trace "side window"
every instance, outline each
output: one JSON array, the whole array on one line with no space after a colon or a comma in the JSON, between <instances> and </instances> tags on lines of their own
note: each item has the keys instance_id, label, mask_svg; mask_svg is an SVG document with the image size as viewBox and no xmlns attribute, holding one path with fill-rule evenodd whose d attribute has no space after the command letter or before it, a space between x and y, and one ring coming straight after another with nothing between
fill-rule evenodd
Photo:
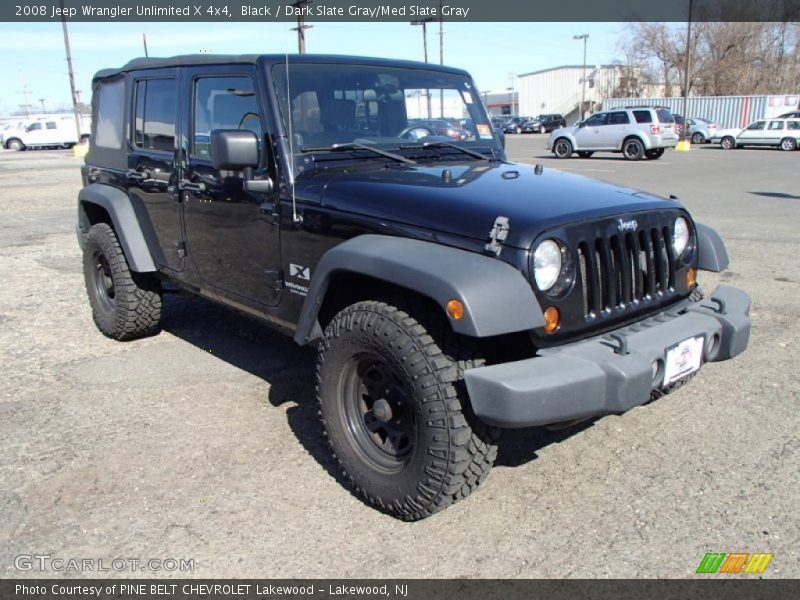
<instances>
[{"instance_id":1,"label":"side window","mask_svg":"<svg viewBox=\"0 0 800 600\"><path fill-rule=\"evenodd\" d=\"M771 121L769 124L769 130L781 130L784 128L783 123L782 121Z\"/></svg>"},{"instance_id":2,"label":"side window","mask_svg":"<svg viewBox=\"0 0 800 600\"><path fill-rule=\"evenodd\" d=\"M787 121L787 129L794 130L800 130L800 121L795 120L793 121Z\"/></svg>"},{"instance_id":3,"label":"side window","mask_svg":"<svg viewBox=\"0 0 800 600\"><path fill-rule=\"evenodd\" d=\"M124 79L113 82L100 84L97 90L98 97L95 130L95 146L113 149L122 149L123 130L124 92Z\"/></svg>"},{"instance_id":4,"label":"side window","mask_svg":"<svg viewBox=\"0 0 800 600\"><path fill-rule=\"evenodd\" d=\"M177 84L174 78L142 80L137 81L133 144L147 150L151 150L173 152L175 145L175 125L177 113Z\"/></svg>"},{"instance_id":5,"label":"side window","mask_svg":"<svg viewBox=\"0 0 800 600\"><path fill-rule=\"evenodd\" d=\"M194 87L193 137L191 155L201 157L210 157L210 133L217 129L236 129L252 131L261 139L263 131L254 85L250 77L207 77L196 80Z\"/></svg>"},{"instance_id":6,"label":"side window","mask_svg":"<svg viewBox=\"0 0 800 600\"><path fill-rule=\"evenodd\" d=\"M626 112L614 112L609 114L609 125L615 125L628 124L630 121L628 116Z\"/></svg>"},{"instance_id":7,"label":"side window","mask_svg":"<svg viewBox=\"0 0 800 600\"><path fill-rule=\"evenodd\" d=\"M652 123L652 113L648 110L634 110L633 113L635 119L637 123Z\"/></svg>"},{"instance_id":8,"label":"side window","mask_svg":"<svg viewBox=\"0 0 800 600\"><path fill-rule=\"evenodd\" d=\"M30 125L27 129L28 131L32 131L41 130L42 126L40 122L35 122Z\"/></svg>"},{"instance_id":9,"label":"side window","mask_svg":"<svg viewBox=\"0 0 800 600\"><path fill-rule=\"evenodd\" d=\"M57 129L57 123L55 122L47 122L46 125L46 129L50 130L54 130Z\"/></svg>"},{"instance_id":10,"label":"side window","mask_svg":"<svg viewBox=\"0 0 800 600\"><path fill-rule=\"evenodd\" d=\"M591 127L600 126L606 124L608 119L608 113L599 113L601 114L596 114L590 117L586 122L586 126Z\"/></svg>"},{"instance_id":11,"label":"side window","mask_svg":"<svg viewBox=\"0 0 800 600\"><path fill-rule=\"evenodd\" d=\"M760 121L750 125L745 129L750 130L762 130L765 128L766 122L764 121Z\"/></svg>"}]
</instances>

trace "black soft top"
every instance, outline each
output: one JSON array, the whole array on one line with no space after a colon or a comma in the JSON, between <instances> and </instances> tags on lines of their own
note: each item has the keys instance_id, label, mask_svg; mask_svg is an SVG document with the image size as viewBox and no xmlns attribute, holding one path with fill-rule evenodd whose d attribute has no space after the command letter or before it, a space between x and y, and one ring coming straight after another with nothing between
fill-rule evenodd
<instances>
[{"instance_id":1,"label":"black soft top","mask_svg":"<svg viewBox=\"0 0 800 600\"><path fill-rule=\"evenodd\" d=\"M341 55L289 54L260 55L256 54L232 55L192 54L161 58L146 58L142 57L133 59L121 67L102 69L95 74L93 80L111 78L127 72L151 69L186 66L230 64L254 64L260 61L268 63L282 63L288 59L290 63L330 63L369 64L441 71L468 75L464 70L422 62Z\"/></svg>"}]
</instances>

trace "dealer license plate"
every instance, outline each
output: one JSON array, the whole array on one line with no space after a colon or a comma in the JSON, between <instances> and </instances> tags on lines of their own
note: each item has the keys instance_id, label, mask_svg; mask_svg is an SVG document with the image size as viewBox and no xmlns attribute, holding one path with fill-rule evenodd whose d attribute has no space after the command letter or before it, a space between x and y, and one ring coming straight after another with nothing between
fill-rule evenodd
<instances>
[{"instance_id":1,"label":"dealer license plate","mask_svg":"<svg viewBox=\"0 0 800 600\"><path fill-rule=\"evenodd\" d=\"M665 387L687 376L696 371L700 368L705 340L705 336L698 336L683 341L667 349L665 355L665 369L663 385Z\"/></svg>"}]
</instances>

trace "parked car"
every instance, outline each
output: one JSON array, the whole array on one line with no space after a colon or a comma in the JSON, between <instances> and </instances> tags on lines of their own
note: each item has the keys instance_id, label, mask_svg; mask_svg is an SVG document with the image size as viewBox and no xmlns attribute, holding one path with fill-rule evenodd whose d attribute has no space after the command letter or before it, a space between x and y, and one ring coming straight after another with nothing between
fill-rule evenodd
<instances>
[{"instance_id":1,"label":"parked car","mask_svg":"<svg viewBox=\"0 0 800 600\"><path fill-rule=\"evenodd\" d=\"M720 127L719 125L709 120L702 118L689 118L686 121L688 127L686 136L690 139L692 144L703 144L709 141Z\"/></svg>"},{"instance_id":2,"label":"parked car","mask_svg":"<svg viewBox=\"0 0 800 600\"><path fill-rule=\"evenodd\" d=\"M495 117L491 117L491 122L493 127L497 128L501 128L504 123L508 120L508 116L493 116Z\"/></svg>"},{"instance_id":3,"label":"parked car","mask_svg":"<svg viewBox=\"0 0 800 600\"><path fill-rule=\"evenodd\" d=\"M5 131L3 135L3 144L5 148L18 151L28 148L67 148L89 138L89 123L81 123L81 132L79 138L75 123L75 117L71 115L52 117L30 122L24 127Z\"/></svg>"},{"instance_id":4,"label":"parked car","mask_svg":"<svg viewBox=\"0 0 800 600\"><path fill-rule=\"evenodd\" d=\"M624 157L629 160L650 159L659 159L667 148L673 148L679 139L674 129L674 118L666 108L636 107L635 108L617 109L599 112L572 126L556 129L550 135L547 142L547 149L551 150L557 158L568 158L575 152L582 158L587 158L597 151L622 152Z\"/></svg>"},{"instance_id":5,"label":"parked car","mask_svg":"<svg viewBox=\"0 0 800 600\"><path fill-rule=\"evenodd\" d=\"M428 129L431 135L446 137L458 141L463 141L474 137L472 133L466 129L458 126L445 119L417 119L412 122L422 129Z\"/></svg>"},{"instance_id":6,"label":"parked car","mask_svg":"<svg viewBox=\"0 0 800 600\"><path fill-rule=\"evenodd\" d=\"M384 512L408 521L423 519L470 495L486 478L496 458L500 429L539 426L627 412L683 385L706 364L733 358L747 348L750 332L750 298L729 284L710 290L705 302L697 281L699 270L720 272L729 265L723 240L712 228L696 222L680 202L562 172L509 162L499 138L494 135L473 80L464 70L388 59L309 55L217 56L203 55L142 59L96 73L92 83L95 126L76 201L78 238L88 302L95 325L107 338L124 341L158 334L166 286L201 295L290 335L297 344L317 348L314 395L331 461L357 495ZM480 136L471 141L411 140L405 90L460 90L454 108L472 117ZM234 401L221 397L217 405L200 407L207 421ZM366 129L354 125L362 109L370 114ZM97 340L98 357L115 351ZM181 378L179 362L170 371Z\"/></svg>"},{"instance_id":7,"label":"parked car","mask_svg":"<svg viewBox=\"0 0 800 600\"><path fill-rule=\"evenodd\" d=\"M778 118L800 118L800 110L796 110L798 111L793 111L785 113L779 116Z\"/></svg>"},{"instance_id":8,"label":"parked car","mask_svg":"<svg viewBox=\"0 0 800 600\"><path fill-rule=\"evenodd\" d=\"M522 133L522 128L524 123L529 119L525 117L514 116L506 120L501 126L504 133L513 133L518 134Z\"/></svg>"},{"instance_id":9,"label":"parked car","mask_svg":"<svg viewBox=\"0 0 800 600\"><path fill-rule=\"evenodd\" d=\"M677 113L673 113L675 133L677 134L679 138L683 136L683 132L685 127L685 120L683 116Z\"/></svg>"},{"instance_id":10,"label":"parked car","mask_svg":"<svg viewBox=\"0 0 800 600\"><path fill-rule=\"evenodd\" d=\"M722 148L727 150L749 146L773 146L785 151L796 150L800 145L800 118L794 119L766 119L753 122L743 129L739 128L732 128L718 131L709 140L714 143L719 143Z\"/></svg>"},{"instance_id":11,"label":"parked car","mask_svg":"<svg viewBox=\"0 0 800 600\"><path fill-rule=\"evenodd\" d=\"M565 127L567 124L565 118L560 114L543 114L524 122L522 128L522 133L548 133L558 128Z\"/></svg>"}]
</instances>

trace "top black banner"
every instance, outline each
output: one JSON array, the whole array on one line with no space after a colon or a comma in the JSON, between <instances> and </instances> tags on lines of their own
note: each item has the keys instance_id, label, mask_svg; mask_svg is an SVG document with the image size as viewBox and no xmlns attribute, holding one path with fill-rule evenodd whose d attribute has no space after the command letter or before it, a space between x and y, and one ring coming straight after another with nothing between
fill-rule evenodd
<instances>
[{"instance_id":1,"label":"top black banner","mask_svg":"<svg viewBox=\"0 0 800 600\"><path fill-rule=\"evenodd\" d=\"M168 22L244 22L295 21L299 16L310 22L360 21L395 22L431 19L460 22L556 22L623 22L627 21L680 22L692 21L761 22L797 22L800 18L800 0L478 0L31 0L11 0L0 3L0 21L15 22L73 21Z\"/></svg>"}]
</instances>

